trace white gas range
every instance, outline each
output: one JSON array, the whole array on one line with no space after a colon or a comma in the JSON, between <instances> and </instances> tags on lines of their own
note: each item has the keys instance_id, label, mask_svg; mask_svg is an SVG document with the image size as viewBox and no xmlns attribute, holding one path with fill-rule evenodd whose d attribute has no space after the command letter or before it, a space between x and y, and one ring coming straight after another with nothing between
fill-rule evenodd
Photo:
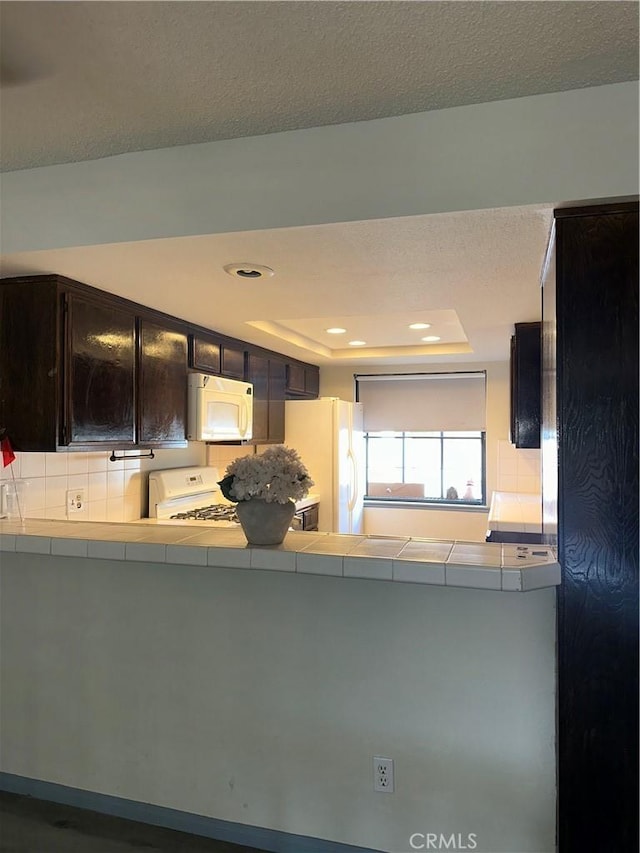
<instances>
[{"instance_id":1,"label":"white gas range","mask_svg":"<svg viewBox=\"0 0 640 853\"><path fill-rule=\"evenodd\" d=\"M194 467L152 471L149 475L149 519L142 519L147 522L152 521L159 523L205 523L211 526L222 527L237 527L239 523L235 511L235 504L224 498L218 484L219 476L218 469L211 467Z\"/></svg>"}]
</instances>

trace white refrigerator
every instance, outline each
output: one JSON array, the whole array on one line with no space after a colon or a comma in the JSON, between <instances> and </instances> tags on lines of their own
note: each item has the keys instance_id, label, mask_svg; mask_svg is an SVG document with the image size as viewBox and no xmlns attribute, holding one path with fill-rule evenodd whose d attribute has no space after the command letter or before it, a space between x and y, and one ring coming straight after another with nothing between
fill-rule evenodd
<instances>
[{"instance_id":1,"label":"white refrigerator","mask_svg":"<svg viewBox=\"0 0 640 853\"><path fill-rule=\"evenodd\" d=\"M337 398L327 397L314 400L287 401L285 405L285 444L297 450L315 483L312 492L319 495L319 532L361 533L363 528L363 500L365 485L365 467L362 404L344 401Z\"/></svg>"}]
</instances>

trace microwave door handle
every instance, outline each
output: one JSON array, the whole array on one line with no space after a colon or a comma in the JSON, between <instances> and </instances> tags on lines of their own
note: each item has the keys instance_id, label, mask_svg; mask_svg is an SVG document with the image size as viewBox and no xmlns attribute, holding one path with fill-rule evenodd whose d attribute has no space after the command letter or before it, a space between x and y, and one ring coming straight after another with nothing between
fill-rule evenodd
<instances>
[{"instance_id":1,"label":"microwave door handle","mask_svg":"<svg viewBox=\"0 0 640 853\"><path fill-rule=\"evenodd\" d=\"M246 399L242 397L241 413L240 428L240 432L243 437L246 434L248 425L248 405Z\"/></svg>"}]
</instances>

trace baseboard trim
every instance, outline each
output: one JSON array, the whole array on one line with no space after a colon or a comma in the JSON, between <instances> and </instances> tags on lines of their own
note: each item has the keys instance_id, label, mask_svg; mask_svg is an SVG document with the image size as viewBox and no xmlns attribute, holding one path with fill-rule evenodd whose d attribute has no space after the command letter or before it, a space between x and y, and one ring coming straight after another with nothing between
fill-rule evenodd
<instances>
[{"instance_id":1,"label":"baseboard trim","mask_svg":"<svg viewBox=\"0 0 640 853\"><path fill-rule=\"evenodd\" d=\"M213 839L257 848L274 853L381 853L381 851L259 827L222 820L122 798L4 772L0 772L0 790L33 798L94 811L104 814L189 833Z\"/></svg>"}]
</instances>

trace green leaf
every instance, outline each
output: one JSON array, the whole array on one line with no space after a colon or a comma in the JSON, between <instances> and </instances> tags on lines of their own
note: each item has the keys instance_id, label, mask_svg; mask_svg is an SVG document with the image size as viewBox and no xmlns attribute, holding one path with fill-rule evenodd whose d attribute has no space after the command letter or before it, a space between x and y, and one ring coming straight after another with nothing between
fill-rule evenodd
<instances>
[{"instance_id":1,"label":"green leaf","mask_svg":"<svg viewBox=\"0 0 640 853\"><path fill-rule=\"evenodd\" d=\"M218 482L224 497L231 501L238 502L238 498L235 497L231 492L235 478L235 475L228 475Z\"/></svg>"}]
</instances>

